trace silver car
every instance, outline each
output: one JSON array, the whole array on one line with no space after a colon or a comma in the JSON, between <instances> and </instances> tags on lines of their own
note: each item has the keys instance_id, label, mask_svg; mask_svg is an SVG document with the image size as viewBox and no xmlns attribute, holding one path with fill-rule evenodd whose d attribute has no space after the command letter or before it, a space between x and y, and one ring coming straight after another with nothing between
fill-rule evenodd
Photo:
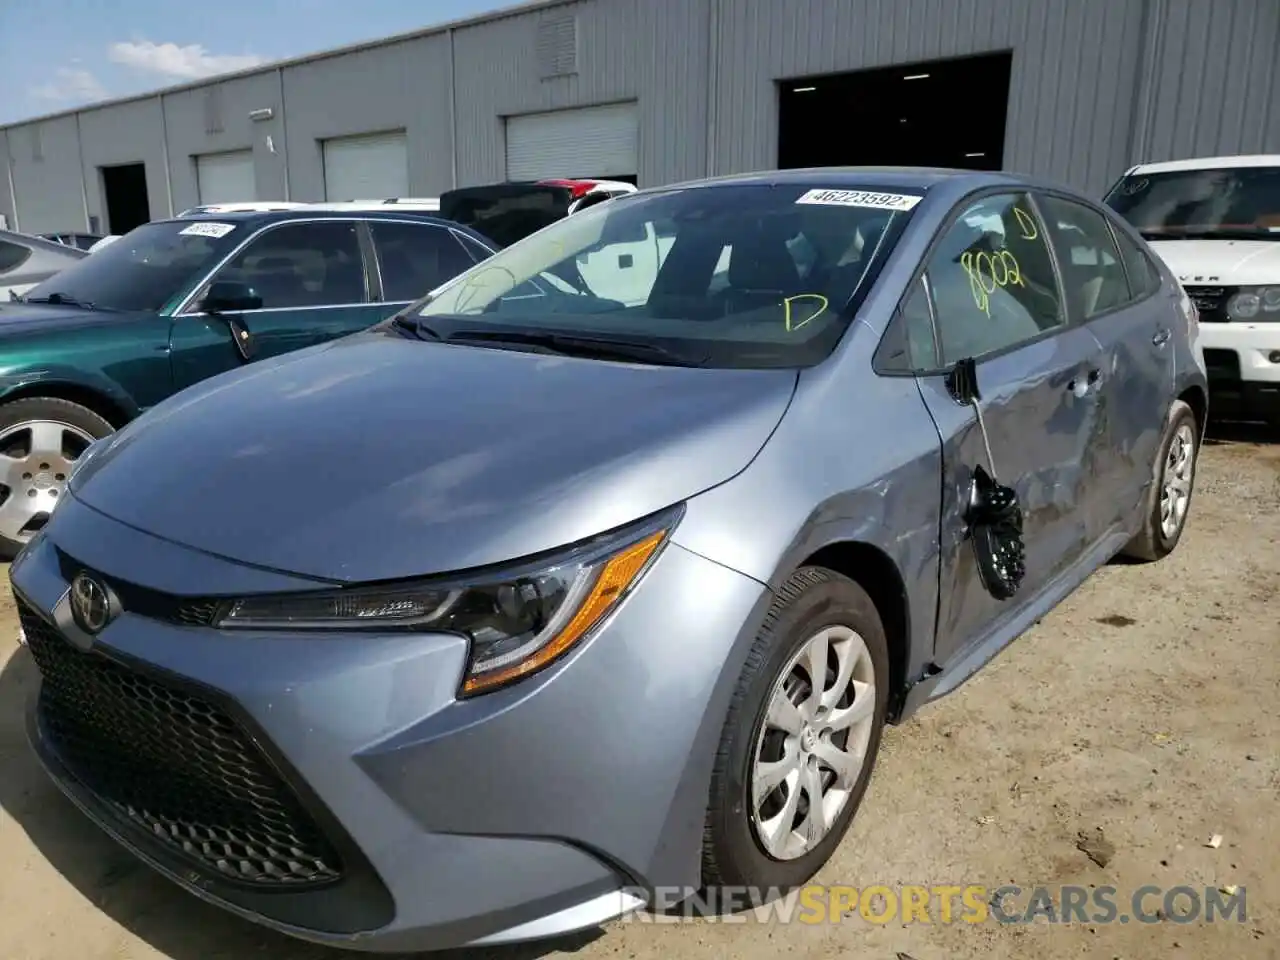
<instances>
[{"instance_id":1,"label":"silver car","mask_svg":"<svg viewBox=\"0 0 1280 960\"><path fill-rule=\"evenodd\" d=\"M39 283L87 256L87 251L52 240L0 229L0 311L6 302L21 295Z\"/></svg>"},{"instance_id":2,"label":"silver car","mask_svg":"<svg viewBox=\"0 0 1280 960\"><path fill-rule=\"evenodd\" d=\"M806 882L836 850L868 788L883 729L954 689L1118 552L1153 561L1175 549L1187 518L1207 401L1194 309L1133 230L1093 201L1051 185L997 174L858 169L776 172L639 192L584 210L508 247L372 330L211 378L157 406L83 455L60 507L11 568L19 612L42 682L29 719L33 744L55 780L86 813L147 862L203 898L294 936L362 950L407 951L532 939L570 932L694 888L751 888L753 897Z\"/></svg>"}]
</instances>

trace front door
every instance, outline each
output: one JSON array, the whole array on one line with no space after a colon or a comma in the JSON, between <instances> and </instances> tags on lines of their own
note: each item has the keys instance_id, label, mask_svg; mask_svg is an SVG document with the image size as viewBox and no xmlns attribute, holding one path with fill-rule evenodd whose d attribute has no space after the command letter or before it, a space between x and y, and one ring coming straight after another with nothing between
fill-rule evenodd
<instances>
[{"instance_id":1,"label":"front door","mask_svg":"<svg viewBox=\"0 0 1280 960\"><path fill-rule=\"evenodd\" d=\"M389 312L386 305L371 301L356 220L327 219L302 222L285 221L263 232L210 279L245 283L262 299L262 308L234 315L252 335L255 359L275 356L357 332L378 322ZM199 294L188 312L174 318L170 349L176 390L243 364L226 320L199 311Z\"/></svg>"},{"instance_id":2,"label":"front door","mask_svg":"<svg viewBox=\"0 0 1280 960\"><path fill-rule=\"evenodd\" d=\"M1175 374L1172 324L1178 320L1177 305L1165 297L1153 297L1160 289L1159 279L1136 246L1121 232L1113 232L1103 213L1064 197L1048 194L1037 197L1061 264L1068 305L1074 318L1083 324L1102 345L1105 381L1100 398L1108 439L1099 456L1094 481L1100 491L1091 536L1096 542L1131 521L1144 498L1160 448ZM1133 251L1123 251L1119 244L1134 246Z\"/></svg>"},{"instance_id":3,"label":"front door","mask_svg":"<svg viewBox=\"0 0 1280 960\"><path fill-rule=\"evenodd\" d=\"M1099 444L1097 373L1103 354L1089 331L1069 323L1052 255L1036 212L1024 194L988 195L969 206L946 232L931 258L926 274L938 343L939 367L947 369L963 358L975 358L984 420L991 449L989 459L974 410L953 400L943 374L918 376L922 397L940 433L943 459L940 600L935 660L942 666L989 635L1003 619L1028 604L1083 558L1088 546L1089 475ZM1009 601L994 600L982 586L964 520L974 469L979 464L1017 491L1023 509L1027 572L1019 593Z\"/></svg>"}]
</instances>

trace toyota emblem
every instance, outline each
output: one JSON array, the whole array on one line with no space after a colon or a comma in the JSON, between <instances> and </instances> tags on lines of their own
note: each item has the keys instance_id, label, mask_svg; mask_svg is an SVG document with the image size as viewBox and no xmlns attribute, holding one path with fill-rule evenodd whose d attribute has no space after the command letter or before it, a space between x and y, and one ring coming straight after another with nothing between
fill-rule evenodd
<instances>
[{"instance_id":1,"label":"toyota emblem","mask_svg":"<svg viewBox=\"0 0 1280 960\"><path fill-rule=\"evenodd\" d=\"M112 608L111 599L107 589L103 584L87 574L82 572L76 576L71 585L70 594L71 611L76 622L87 633L95 635L105 628L112 618Z\"/></svg>"}]
</instances>

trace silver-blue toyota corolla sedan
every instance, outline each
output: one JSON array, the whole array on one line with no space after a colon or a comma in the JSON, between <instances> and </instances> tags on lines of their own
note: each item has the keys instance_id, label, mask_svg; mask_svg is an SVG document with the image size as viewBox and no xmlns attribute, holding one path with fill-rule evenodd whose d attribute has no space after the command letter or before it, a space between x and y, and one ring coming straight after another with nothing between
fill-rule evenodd
<instances>
[{"instance_id":1,"label":"silver-blue toyota corolla sedan","mask_svg":"<svg viewBox=\"0 0 1280 960\"><path fill-rule=\"evenodd\" d=\"M580 212L502 251L377 328L321 347L246 365L166 401L85 455L65 501L11 569L26 639L43 679L31 710L31 740L55 780L105 831L189 890L240 915L311 940L379 952L534 939L596 925L673 886L789 887L809 879L839 844L868 786L883 727L955 688L1119 551L1153 561L1173 550L1184 528L1207 405L1194 307L1132 229L1093 201L1054 186L1003 175L852 168L769 173L645 191Z\"/></svg>"}]
</instances>

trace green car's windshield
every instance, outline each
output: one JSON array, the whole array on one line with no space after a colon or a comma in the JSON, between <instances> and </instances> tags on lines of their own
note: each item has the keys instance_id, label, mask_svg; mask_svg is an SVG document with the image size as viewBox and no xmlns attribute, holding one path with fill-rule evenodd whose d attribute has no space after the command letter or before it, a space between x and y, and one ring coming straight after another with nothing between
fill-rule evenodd
<instances>
[{"instance_id":1,"label":"green car's windshield","mask_svg":"<svg viewBox=\"0 0 1280 960\"><path fill-rule=\"evenodd\" d=\"M87 305L106 310L156 312L211 268L247 234L247 227L234 221L189 220L180 222L158 222L143 225L42 282L27 292L25 299L34 302L49 300Z\"/></svg>"},{"instance_id":2,"label":"green car's windshield","mask_svg":"<svg viewBox=\"0 0 1280 960\"><path fill-rule=\"evenodd\" d=\"M1205 239L1249 239L1280 240L1280 167L1225 167L1221 168L1135 174L1122 178L1107 195L1105 203L1126 219L1148 240Z\"/></svg>"},{"instance_id":3,"label":"green car's windshield","mask_svg":"<svg viewBox=\"0 0 1280 960\"><path fill-rule=\"evenodd\" d=\"M702 366L797 367L817 363L833 349L899 236L920 195L846 186L822 190L794 184L753 183L670 189L614 199L566 217L503 250L437 290L405 313L447 340L502 345L504 331L514 349L537 341L547 346L620 345L639 358L641 348L672 363L683 357Z\"/></svg>"}]
</instances>

